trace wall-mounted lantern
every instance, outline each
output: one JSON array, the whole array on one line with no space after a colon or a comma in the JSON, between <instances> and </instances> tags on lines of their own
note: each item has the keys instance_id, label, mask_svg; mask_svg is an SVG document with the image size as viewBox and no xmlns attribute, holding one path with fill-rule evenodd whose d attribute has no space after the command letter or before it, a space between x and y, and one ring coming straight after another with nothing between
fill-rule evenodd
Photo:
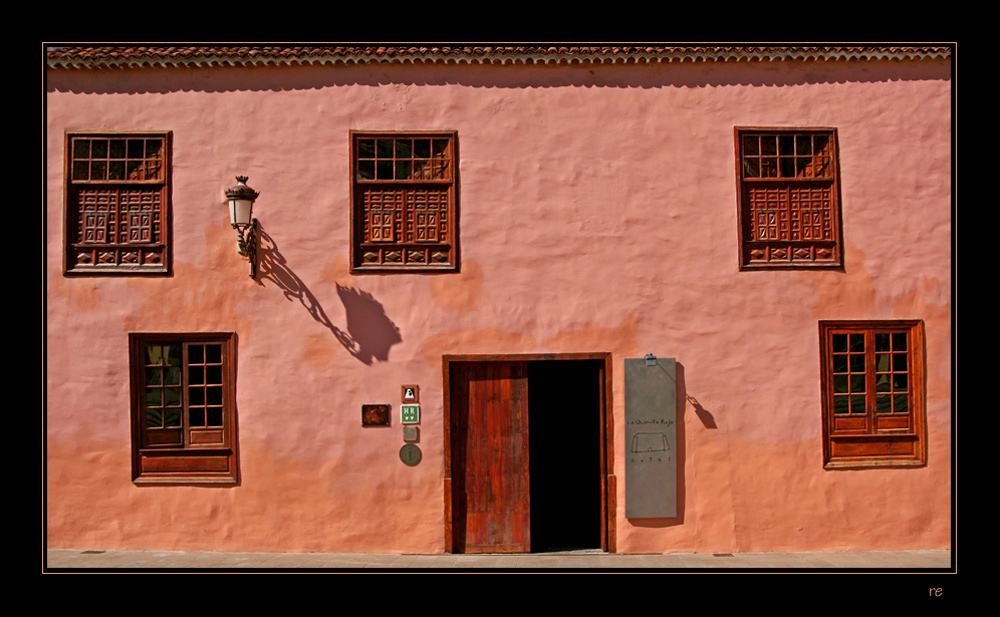
<instances>
[{"instance_id":1,"label":"wall-mounted lantern","mask_svg":"<svg viewBox=\"0 0 1000 617\"><path fill-rule=\"evenodd\" d=\"M258 221L252 215L253 205L259 193L246 185L247 176L237 176L237 185L226 190L231 224L238 234L238 254L248 257L250 262L250 278L256 278L257 266Z\"/></svg>"}]
</instances>

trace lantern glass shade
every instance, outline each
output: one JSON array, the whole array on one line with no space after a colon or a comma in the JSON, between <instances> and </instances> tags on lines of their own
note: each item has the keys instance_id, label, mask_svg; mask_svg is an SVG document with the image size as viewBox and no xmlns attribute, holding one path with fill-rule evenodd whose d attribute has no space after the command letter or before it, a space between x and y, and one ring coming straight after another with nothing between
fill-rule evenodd
<instances>
[{"instance_id":1,"label":"lantern glass shade","mask_svg":"<svg viewBox=\"0 0 1000 617\"><path fill-rule=\"evenodd\" d=\"M248 226L251 221L253 201L248 199L230 199L229 202L231 222L234 228L240 228Z\"/></svg>"}]
</instances>

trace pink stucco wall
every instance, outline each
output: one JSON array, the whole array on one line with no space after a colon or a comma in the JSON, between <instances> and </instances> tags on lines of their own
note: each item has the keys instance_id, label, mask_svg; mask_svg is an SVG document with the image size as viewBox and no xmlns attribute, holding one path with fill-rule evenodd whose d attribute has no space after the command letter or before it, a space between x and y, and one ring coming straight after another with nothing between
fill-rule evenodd
<instances>
[{"instance_id":1,"label":"pink stucco wall","mask_svg":"<svg viewBox=\"0 0 1000 617\"><path fill-rule=\"evenodd\" d=\"M946 548L950 543L951 449L950 77L944 61L541 66L397 65L318 67L49 71L47 100L47 535L49 547L440 553L444 546L442 353L612 352L615 452L624 452L622 359L651 353L677 359L688 404L678 412L682 445L679 519L631 521L625 518L624 463L616 457L618 552L741 551ZM238 335L238 406L241 485L235 488L135 487L130 480L127 335L145 331L235 331ZM172 130L173 277L66 279L62 270L63 132L75 130ZM348 264L349 164L348 131L456 129L460 144L461 274L351 276ZM823 470L817 320L922 318L926 325L928 465L919 469ZM733 128L748 126L835 126L840 134L845 272L738 272ZM259 284L248 277L225 212L222 193L239 173L261 192L256 209L277 265ZM414 468L400 464L401 428L361 428L361 404L397 401L403 383L421 385L423 462ZM348 307L360 305L371 319L360 359L339 343L336 332L363 331L347 321Z\"/></svg>"}]
</instances>

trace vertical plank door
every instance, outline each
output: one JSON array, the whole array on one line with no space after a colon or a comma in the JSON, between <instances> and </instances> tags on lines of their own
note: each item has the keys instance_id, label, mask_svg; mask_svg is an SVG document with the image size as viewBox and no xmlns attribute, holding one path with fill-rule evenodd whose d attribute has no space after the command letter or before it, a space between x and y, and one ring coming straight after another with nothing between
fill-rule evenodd
<instances>
[{"instance_id":1,"label":"vertical plank door","mask_svg":"<svg viewBox=\"0 0 1000 617\"><path fill-rule=\"evenodd\" d=\"M452 410L453 517L454 551L469 553L509 553L530 552L530 492L528 458L528 398L527 365L523 362L460 362L451 364L450 395Z\"/></svg>"}]
</instances>

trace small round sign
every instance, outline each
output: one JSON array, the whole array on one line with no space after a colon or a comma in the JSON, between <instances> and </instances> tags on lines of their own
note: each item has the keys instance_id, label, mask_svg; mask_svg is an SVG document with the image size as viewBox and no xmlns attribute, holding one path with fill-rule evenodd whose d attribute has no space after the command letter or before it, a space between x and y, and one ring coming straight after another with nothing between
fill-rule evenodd
<instances>
[{"instance_id":1,"label":"small round sign","mask_svg":"<svg viewBox=\"0 0 1000 617\"><path fill-rule=\"evenodd\" d=\"M418 464L423 456L418 446L412 443L407 443L400 449L399 456L403 463L409 466L414 466Z\"/></svg>"}]
</instances>

